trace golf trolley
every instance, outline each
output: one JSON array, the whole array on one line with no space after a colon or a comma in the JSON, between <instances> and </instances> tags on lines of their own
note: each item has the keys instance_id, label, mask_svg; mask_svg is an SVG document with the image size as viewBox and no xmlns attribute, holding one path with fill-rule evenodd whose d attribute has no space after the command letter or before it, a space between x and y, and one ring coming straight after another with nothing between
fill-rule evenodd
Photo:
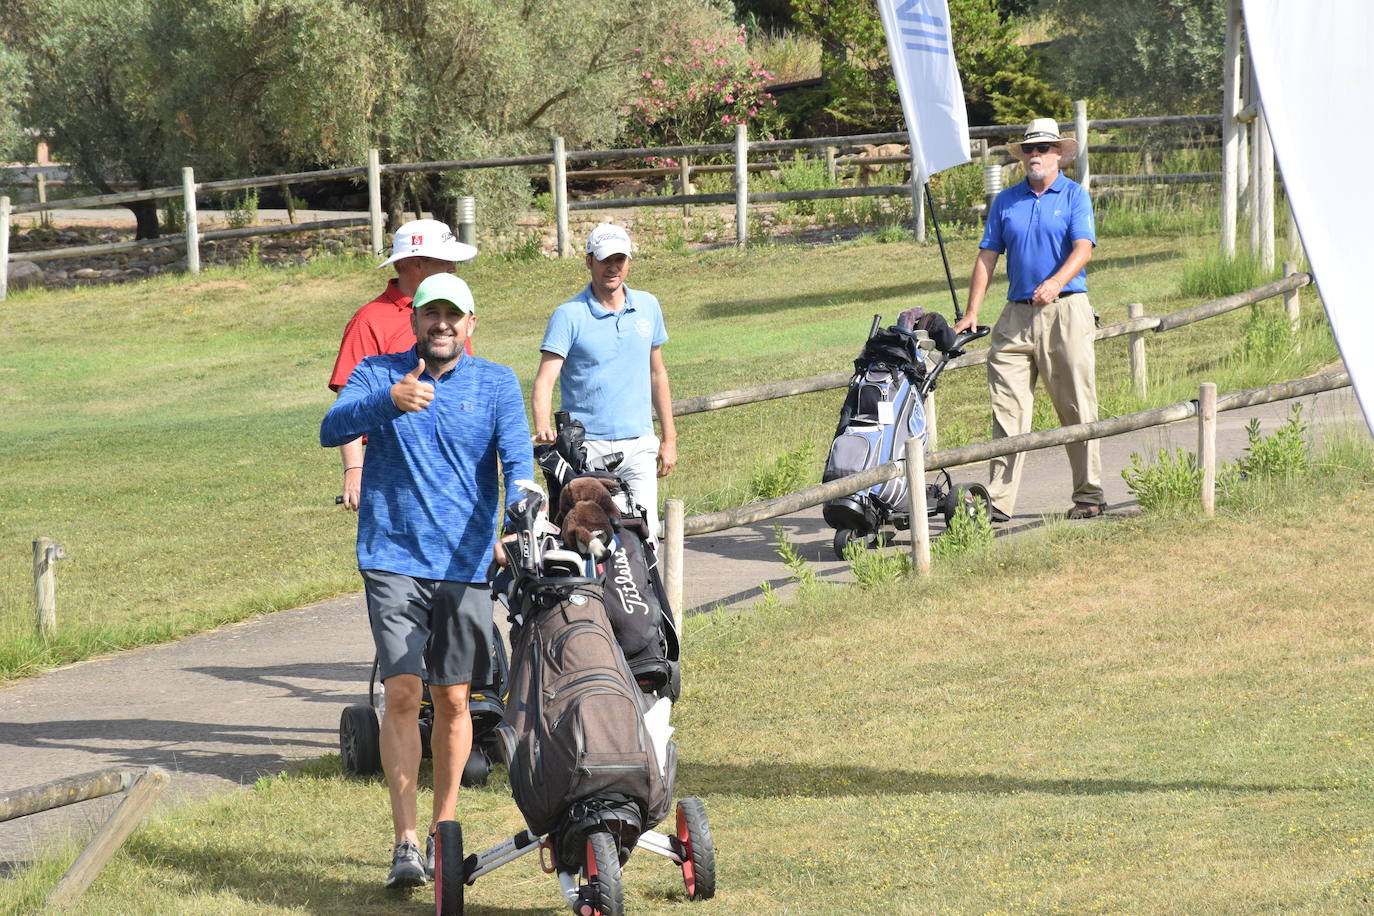
<instances>
[{"instance_id":1,"label":"golf trolley","mask_svg":"<svg viewBox=\"0 0 1374 916\"><path fill-rule=\"evenodd\" d=\"M962 355L967 344L990 333L990 327L982 326L950 336L951 344L929 365L923 352L936 347L926 332L896 325L880 330L881 316L875 315L864 349L855 366L824 475L825 482L903 457L907 438L918 437L924 444L927 429L924 405L950 361ZM844 561L846 546L857 541L871 550L884 542L883 529L910 530L909 495L904 477L897 477L857 493L832 499L823 505L823 518L835 531L831 545L837 558ZM985 513L992 507L987 489L979 483L955 485L947 471L940 469L925 486L928 517L942 516L948 526L960 512L974 516L980 502Z\"/></svg>"},{"instance_id":2,"label":"golf trolley","mask_svg":"<svg viewBox=\"0 0 1374 916\"><path fill-rule=\"evenodd\" d=\"M502 692L507 670L506 652L498 631L494 639L498 683L481 690L474 689L469 696L469 712L472 719L473 739L472 749L461 776L461 786L468 787L484 785L495 763L507 763L510 749L499 727L504 710ZM342 711L339 728L339 745L342 770L350 777L370 777L382 772L380 749L380 722L385 710L385 701L378 681L379 663L374 657L369 682L367 704L351 704ZM424 683L418 722L423 758L432 757L431 741L434 719L434 711L428 683Z\"/></svg>"},{"instance_id":3,"label":"golf trolley","mask_svg":"<svg viewBox=\"0 0 1374 916\"><path fill-rule=\"evenodd\" d=\"M671 831L644 830L645 805L622 792L618 786L580 797L560 810L553 828L541 834L527 828L489 850L464 857L462 824L455 820L437 824L434 878L437 916L457 916L463 912L465 886L537 849L544 872L556 874L567 906L579 916L622 916L624 910L622 867L636 847L668 859L681 869L688 900L711 899L716 889L715 853L705 807L699 798L678 799ZM533 678L532 659L566 649L532 651L541 620L553 620L567 605L582 608L595 601L604 577L594 560L561 546L558 529L548 520L546 496L536 484L522 480L523 496L507 508L507 531L515 536L505 542L508 565L492 576L493 596L505 606L513 623L513 664L509 701L512 711L498 728L511 743L512 790L528 822L537 822L516 791L533 772L543 781L558 777L542 768L550 765L552 751L546 747L540 769L526 772L511 722L519 722L527 698L549 695L549 683L565 684L564 691L579 690L577 682L557 681L545 683ZM643 735L652 739L660 777L667 791L657 812L667 812L676 757L667 723L671 702L668 683L651 689L636 683L618 646L613 650L633 696L642 696ZM604 669L591 668L577 680L605 683ZM533 694L519 693L526 673L537 687ZM571 645L575 637L566 629L558 645ZM593 624L574 624L583 632ZM589 770L621 768L588 766Z\"/></svg>"}]
</instances>

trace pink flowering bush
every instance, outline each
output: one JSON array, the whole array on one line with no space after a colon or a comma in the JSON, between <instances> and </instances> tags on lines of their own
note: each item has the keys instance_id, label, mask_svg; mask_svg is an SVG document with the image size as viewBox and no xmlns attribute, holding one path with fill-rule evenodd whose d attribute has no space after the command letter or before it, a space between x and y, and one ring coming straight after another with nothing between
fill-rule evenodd
<instances>
[{"instance_id":1,"label":"pink flowering bush","mask_svg":"<svg viewBox=\"0 0 1374 916\"><path fill-rule=\"evenodd\" d=\"M745 28L707 28L708 37L692 37L703 30L684 25L671 30L660 52L655 53L637 49L639 86L631 102L623 109L622 144L634 146L667 146L730 141L738 124L750 125L751 139L766 138L777 121L775 100L763 87L772 79L766 70L748 56Z\"/></svg>"}]
</instances>

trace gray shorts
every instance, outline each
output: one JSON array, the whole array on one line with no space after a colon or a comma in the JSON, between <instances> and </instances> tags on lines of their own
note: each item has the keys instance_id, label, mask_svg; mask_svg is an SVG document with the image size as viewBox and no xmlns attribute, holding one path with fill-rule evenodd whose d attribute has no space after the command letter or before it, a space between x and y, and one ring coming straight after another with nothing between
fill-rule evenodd
<instances>
[{"instance_id":1,"label":"gray shorts","mask_svg":"<svg viewBox=\"0 0 1374 916\"><path fill-rule=\"evenodd\" d=\"M490 588L486 583L468 583L420 578L379 570L361 570L371 629L379 663L380 681L398 674L413 674L438 687L470 683L488 685L494 674L495 633Z\"/></svg>"}]
</instances>

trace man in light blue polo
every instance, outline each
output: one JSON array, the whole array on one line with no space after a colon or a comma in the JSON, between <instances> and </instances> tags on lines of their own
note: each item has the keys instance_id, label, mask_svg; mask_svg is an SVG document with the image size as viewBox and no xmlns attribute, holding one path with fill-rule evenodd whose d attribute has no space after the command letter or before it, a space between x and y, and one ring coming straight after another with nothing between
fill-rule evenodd
<instances>
[{"instance_id":1,"label":"man in light blue polo","mask_svg":"<svg viewBox=\"0 0 1374 916\"><path fill-rule=\"evenodd\" d=\"M1027 180L1002 191L993 201L970 281L967 312L954 328L956 332L974 327L1000 253L1007 253L1008 294L1006 303L992 331L987 366L994 439L1031 431L1034 389L1038 377L1042 377L1062 426L1090 422L1098 418L1095 372L1095 317L1087 296L1086 269L1096 243L1094 216L1087 192L1058 169L1076 156L1077 141L1060 136L1056 121L1044 117L1030 122L1021 141L1008 144L1025 164ZM1066 515L1071 519L1097 518L1104 510L1098 441L1066 444L1073 480L1072 506ZM991 459L989 488L993 521L1007 521L1014 511L1022 462L1020 454Z\"/></svg>"},{"instance_id":2,"label":"man in light blue polo","mask_svg":"<svg viewBox=\"0 0 1374 916\"><path fill-rule=\"evenodd\" d=\"M625 480L637 502L647 509L651 526L656 532L658 515L657 478L669 474L677 462L676 436L668 375L660 351L668 338L659 301L651 294L624 285L631 265L631 241L623 227L601 223L587 236L586 261L591 280L579 295L558 307L550 318L541 347L541 360L533 386L532 407L537 442L554 442L556 434L552 421L552 391L555 378L560 381L561 407L585 426L588 463L598 467L606 456L619 451L625 457L616 471ZM654 435L654 413L661 423L662 439Z\"/></svg>"},{"instance_id":3,"label":"man in light blue polo","mask_svg":"<svg viewBox=\"0 0 1374 916\"><path fill-rule=\"evenodd\" d=\"M471 749L470 685L492 683L493 629L486 569L492 558L498 518L500 473L509 499L519 496L516 480L533 478L533 463L520 385L512 369L463 353L477 320L471 291L459 277L444 272L425 278L414 292L411 321L417 344L407 351L367 357L358 364L321 424L320 443L329 448L369 435L368 455L362 472L357 551L386 704L380 735L381 757L388 784L395 838L388 888L421 886L433 873L433 825L423 858L418 845L416 788L422 749L417 722L426 679L433 704L433 824L454 818L461 773Z\"/></svg>"}]
</instances>

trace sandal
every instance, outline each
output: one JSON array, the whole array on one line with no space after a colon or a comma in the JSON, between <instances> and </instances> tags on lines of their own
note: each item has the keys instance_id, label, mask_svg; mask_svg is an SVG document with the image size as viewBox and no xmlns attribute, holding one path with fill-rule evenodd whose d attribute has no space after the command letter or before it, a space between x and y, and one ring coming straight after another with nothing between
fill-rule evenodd
<instances>
[{"instance_id":1,"label":"sandal","mask_svg":"<svg viewBox=\"0 0 1374 916\"><path fill-rule=\"evenodd\" d=\"M1066 513L1066 518L1070 520L1083 520L1097 518L1103 514L1106 508L1104 504L1074 503L1073 507Z\"/></svg>"}]
</instances>

